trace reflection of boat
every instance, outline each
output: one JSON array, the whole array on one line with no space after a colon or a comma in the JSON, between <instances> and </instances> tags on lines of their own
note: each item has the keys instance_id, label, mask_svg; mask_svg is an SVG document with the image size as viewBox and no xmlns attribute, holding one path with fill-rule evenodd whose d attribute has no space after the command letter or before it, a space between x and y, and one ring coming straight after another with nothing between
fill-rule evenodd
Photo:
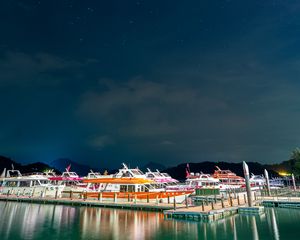
<instances>
[{"instance_id":1,"label":"reflection of boat","mask_svg":"<svg viewBox=\"0 0 300 240\"><path fill-rule=\"evenodd\" d=\"M220 181L220 190L232 189L241 188L244 184L245 186L245 179L242 177L238 176L234 173L229 170L222 170L217 166L216 165L217 170L214 171L213 177L219 179Z\"/></svg>"},{"instance_id":2,"label":"reflection of boat","mask_svg":"<svg viewBox=\"0 0 300 240\"><path fill-rule=\"evenodd\" d=\"M61 196L61 193L64 187L63 185L55 185L51 184L47 177L42 173L32 173L23 175L17 170L9 170L5 173L4 171L2 178L0 178L0 182L1 190L2 194L13 194L25 196L43 196L50 197Z\"/></svg>"}]
</instances>

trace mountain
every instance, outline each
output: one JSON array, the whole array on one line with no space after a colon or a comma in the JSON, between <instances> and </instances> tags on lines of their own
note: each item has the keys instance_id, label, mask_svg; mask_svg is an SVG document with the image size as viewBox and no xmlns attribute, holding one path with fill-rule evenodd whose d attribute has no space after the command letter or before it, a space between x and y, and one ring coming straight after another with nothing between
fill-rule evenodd
<instances>
[{"instance_id":1,"label":"mountain","mask_svg":"<svg viewBox=\"0 0 300 240\"><path fill-rule=\"evenodd\" d=\"M159 163L154 162L150 162L148 163L141 168L142 171L147 171L147 167L148 168L152 171L153 171L157 170L155 169L162 170L167 168L163 165Z\"/></svg>"},{"instance_id":2,"label":"mountain","mask_svg":"<svg viewBox=\"0 0 300 240\"><path fill-rule=\"evenodd\" d=\"M74 171L75 172L79 175L81 176L85 176L92 170L103 173L105 171L102 169L96 169L89 166L88 165L80 164L67 158L62 158L52 161L50 165L55 167L57 169L62 172L64 172L67 167L70 166L70 171Z\"/></svg>"},{"instance_id":3,"label":"mountain","mask_svg":"<svg viewBox=\"0 0 300 240\"><path fill-rule=\"evenodd\" d=\"M22 173L37 172L42 172L48 169L52 169L54 168L46 164L41 162L38 162L25 165L22 165L9 158L2 156L0 156L0 172L1 174L5 167L8 170L12 169L13 166L14 168L14 169L18 170ZM57 171L55 168L54 170L57 172Z\"/></svg>"},{"instance_id":4,"label":"mountain","mask_svg":"<svg viewBox=\"0 0 300 240\"><path fill-rule=\"evenodd\" d=\"M14 169L19 169L21 168L21 164L20 164L16 162L11 159L4 156L0 156L0 171L2 172L4 168L8 169L12 169L12 165L16 168Z\"/></svg>"},{"instance_id":5,"label":"mountain","mask_svg":"<svg viewBox=\"0 0 300 240\"><path fill-rule=\"evenodd\" d=\"M209 173L213 173L216 168L215 166L217 166L223 170L228 170L228 169L240 176L244 176L243 172L242 163L216 162L218 163L212 162L202 162L198 163L189 163L189 167L191 172L198 172ZM180 164L175 167L168 168L163 171L166 172L170 174L173 178L180 180L184 180L186 177L186 169L187 165L185 162L184 164ZM256 175L264 174L263 173L266 166L256 162L247 162L250 172ZM269 168L267 168L269 172L269 176L272 177L278 176L278 173Z\"/></svg>"}]
</instances>

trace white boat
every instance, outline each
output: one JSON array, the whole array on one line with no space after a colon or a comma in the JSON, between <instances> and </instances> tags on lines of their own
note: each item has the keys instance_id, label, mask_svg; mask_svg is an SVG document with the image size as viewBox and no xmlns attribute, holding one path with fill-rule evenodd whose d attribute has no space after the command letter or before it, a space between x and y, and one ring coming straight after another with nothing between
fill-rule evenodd
<instances>
[{"instance_id":1,"label":"white boat","mask_svg":"<svg viewBox=\"0 0 300 240\"><path fill-rule=\"evenodd\" d=\"M0 179L0 186L1 186L0 190L1 194L5 194L22 196L45 197L60 197L64 187L63 185L55 185L51 184L48 178L42 173L32 173L23 175L17 170L9 170L3 173Z\"/></svg>"},{"instance_id":2,"label":"white boat","mask_svg":"<svg viewBox=\"0 0 300 240\"><path fill-rule=\"evenodd\" d=\"M223 191L229 190L232 189L238 189L243 187L244 185L245 187L245 179L242 177L236 175L236 174L229 170L222 170L217 166L215 167L217 168L214 172L213 177L220 180L220 190Z\"/></svg>"},{"instance_id":3,"label":"white boat","mask_svg":"<svg viewBox=\"0 0 300 240\"><path fill-rule=\"evenodd\" d=\"M262 176L264 175L254 175L252 172L250 179L249 178L250 182L250 185L252 190L260 190L264 188L266 184L266 181L264 177Z\"/></svg>"},{"instance_id":4,"label":"white boat","mask_svg":"<svg viewBox=\"0 0 300 240\"><path fill-rule=\"evenodd\" d=\"M216 189L220 189L220 180L212 177L210 174L198 173L194 174L193 172L187 176L186 183L187 185L196 188L194 189L205 188Z\"/></svg>"},{"instance_id":5,"label":"white boat","mask_svg":"<svg viewBox=\"0 0 300 240\"><path fill-rule=\"evenodd\" d=\"M84 191L87 186L87 184L82 183L83 178L78 176L79 175L75 172L72 172L68 170L71 168L67 167L65 172L63 172L61 176L55 176L57 175L52 176L48 176L48 178L54 186L55 185L63 185L65 186L64 191L68 192L71 191L76 192L80 192Z\"/></svg>"},{"instance_id":6,"label":"white boat","mask_svg":"<svg viewBox=\"0 0 300 240\"><path fill-rule=\"evenodd\" d=\"M284 187L284 180L282 178L277 177L269 179L270 188L273 189L279 189Z\"/></svg>"}]
</instances>

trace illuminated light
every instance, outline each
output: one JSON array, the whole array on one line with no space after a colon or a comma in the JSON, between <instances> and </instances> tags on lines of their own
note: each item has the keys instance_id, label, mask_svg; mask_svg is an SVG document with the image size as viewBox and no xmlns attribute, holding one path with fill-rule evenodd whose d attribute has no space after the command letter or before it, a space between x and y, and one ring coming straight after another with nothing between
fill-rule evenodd
<instances>
[{"instance_id":1,"label":"illuminated light","mask_svg":"<svg viewBox=\"0 0 300 240\"><path fill-rule=\"evenodd\" d=\"M280 171L277 173L281 176L290 176L291 174L287 172L281 171Z\"/></svg>"}]
</instances>

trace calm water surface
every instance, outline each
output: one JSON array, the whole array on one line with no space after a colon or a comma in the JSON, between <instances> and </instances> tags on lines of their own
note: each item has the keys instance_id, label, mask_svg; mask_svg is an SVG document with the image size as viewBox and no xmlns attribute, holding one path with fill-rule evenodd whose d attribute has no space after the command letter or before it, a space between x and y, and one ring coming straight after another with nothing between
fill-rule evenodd
<instances>
[{"instance_id":1,"label":"calm water surface","mask_svg":"<svg viewBox=\"0 0 300 240\"><path fill-rule=\"evenodd\" d=\"M215 222L211 223L171 220L164 220L163 215L159 213L149 212L82 207L61 206L6 202L0 202L0 240L13 239L41 239L45 240L50 239L170 239L269 239L300 239L300 210L278 209L267 209L265 214L258 216L246 216L238 215Z\"/></svg>"}]
</instances>

